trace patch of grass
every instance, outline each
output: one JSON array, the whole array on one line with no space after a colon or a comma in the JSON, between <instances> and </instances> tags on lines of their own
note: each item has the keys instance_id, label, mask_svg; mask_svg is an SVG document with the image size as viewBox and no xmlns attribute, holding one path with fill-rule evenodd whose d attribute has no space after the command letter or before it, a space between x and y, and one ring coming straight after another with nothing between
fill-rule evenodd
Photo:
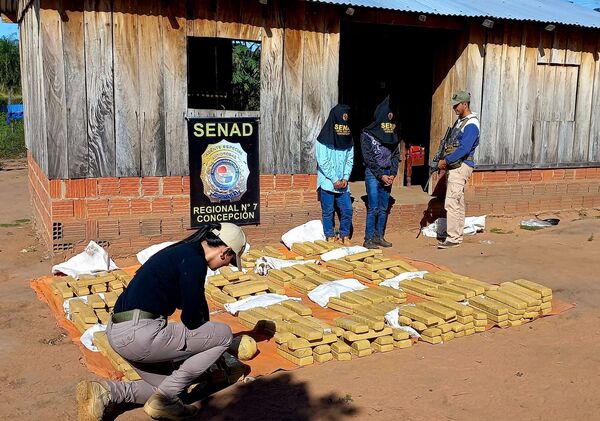
<instances>
[{"instance_id":1,"label":"patch of grass","mask_svg":"<svg viewBox=\"0 0 600 421\"><path fill-rule=\"evenodd\" d=\"M593 241L594 237L594 234L592 233L587 240L589 242Z\"/></svg>"},{"instance_id":2,"label":"patch of grass","mask_svg":"<svg viewBox=\"0 0 600 421\"><path fill-rule=\"evenodd\" d=\"M491 228L490 231L491 233L498 234L512 234L515 232L511 230L507 231L501 228Z\"/></svg>"},{"instance_id":3,"label":"patch of grass","mask_svg":"<svg viewBox=\"0 0 600 421\"><path fill-rule=\"evenodd\" d=\"M0 113L0 159L16 159L25 157L26 153L24 134L23 120L12 121L8 126L6 123L6 113Z\"/></svg>"},{"instance_id":4,"label":"patch of grass","mask_svg":"<svg viewBox=\"0 0 600 421\"><path fill-rule=\"evenodd\" d=\"M28 219L20 219L16 220L11 223L6 223L0 224L0 228L8 228L17 227L21 226L30 222L30 220Z\"/></svg>"}]
</instances>

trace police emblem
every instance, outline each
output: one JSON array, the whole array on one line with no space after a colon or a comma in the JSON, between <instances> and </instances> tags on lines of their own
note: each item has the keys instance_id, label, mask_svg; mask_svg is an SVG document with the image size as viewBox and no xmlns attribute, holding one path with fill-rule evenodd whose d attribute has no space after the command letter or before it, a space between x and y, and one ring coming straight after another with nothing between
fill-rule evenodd
<instances>
[{"instance_id":1,"label":"police emblem","mask_svg":"<svg viewBox=\"0 0 600 421\"><path fill-rule=\"evenodd\" d=\"M247 162L247 154L238 143L232 143L222 139L220 142L208 146L202 156L202 168L200 177L202 181L205 195L209 198L211 202L218 202L227 201L234 202L239 200L247 190L247 180L250 173Z\"/></svg>"}]
</instances>

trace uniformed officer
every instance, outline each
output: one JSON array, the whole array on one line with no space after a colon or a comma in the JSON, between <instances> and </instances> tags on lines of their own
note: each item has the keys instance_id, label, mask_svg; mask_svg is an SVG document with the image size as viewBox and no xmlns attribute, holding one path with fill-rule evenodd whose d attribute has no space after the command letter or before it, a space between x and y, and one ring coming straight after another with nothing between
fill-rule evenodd
<instances>
[{"instance_id":1,"label":"uniformed officer","mask_svg":"<svg viewBox=\"0 0 600 421\"><path fill-rule=\"evenodd\" d=\"M144 411L153 418L177 420L192 416L197 412L197 407L183 404L179 395L216 361L226 350L232 340L232 332L226 324L209 322L209 313L204 291L207 268L214 270L233 263L240 267L242 254L246 245L246 236L240 227L229 223L207 225L191 236L156 253L139 269L125 291L119 296L106 331L110 346L132 365L142 380L130 382L106 381L81 381L77 387L80 420L101 420L115 404L124 403L144 404ZM166 318L181 308L181 323L168 323Z\"/></svg>"},{"instance_id":2,"label":"uniformed officer","mask_svg":"<svg viewBox=\"0 0 600 421\"><path fill-rule=\"evenodd\" d=\"M463 240L465 213L464 188L475 167L474 154L479 143L480 131L479 119L470 109L471 94L464 91L458 91L452 96L451 104L458 118L454 125L445 149L444 159L439 161L439 169L447 171L447 187L445 199L445 208L447 212L447 237L438 243L438 248L445 249L459 246Z\"/></svg>"}]
</instances>

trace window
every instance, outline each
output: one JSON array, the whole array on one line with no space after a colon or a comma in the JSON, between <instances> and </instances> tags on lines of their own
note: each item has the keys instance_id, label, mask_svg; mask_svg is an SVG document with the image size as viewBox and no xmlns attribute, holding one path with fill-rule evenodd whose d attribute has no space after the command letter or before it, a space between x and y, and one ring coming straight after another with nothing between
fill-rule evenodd
<instances>
[{"instance_id":1,"label":"window","mask_svg":"<svg viewBox=\"0 0 600 421\"><path fill-rule=\"evenodd\" d=\"M261 44L256 42L217 38L188 37L188 108L249 111L258 111L260 103L260 66Z\"/></svg>"}]
</instances>

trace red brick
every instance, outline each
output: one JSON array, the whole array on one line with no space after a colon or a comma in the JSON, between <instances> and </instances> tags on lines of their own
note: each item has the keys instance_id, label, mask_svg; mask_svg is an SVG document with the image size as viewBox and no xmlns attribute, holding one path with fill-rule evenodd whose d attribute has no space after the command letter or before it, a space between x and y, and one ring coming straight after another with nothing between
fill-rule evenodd
<instances>
[{"instance_id":1,"label":"red brick","mask_svg":"<svg viewBox=\"0 0 600 421\"><path fill-rule=\"evenodd\" d=\"M319 206L318 199L318 195L317 191L306 191L308 192L303 192L303 202L305 206Z\"/></svg>"},{"instance_id":2,"label":"red brick","mask_svg":"<svg viewBox=\"0 0 600 421\"><path fill-rule=\"evenodd\" d=\"M563 169L556 169L552 171L552 179L555 180L563 180L565 177L565 170Z\"/></svg>"},{"instance_id":3,"label":"red brick","mask_svg":"<svg viewBox=\"0 0 600 421\"><path fill-rule=\"evenodd\" d=\"M173 213L177 214L180 213L189 213L190 211L190 201L189 197L185 196L187 197L174 197L172 200L172 205Z\"/></svg>"},{"instance_id":4,"label":"red brick","mask_svg":"<svg viewBox=\"0 0 600 421\"><path fill-rule=\"evenodd\" d=\"M97 222L97 226L98 236L99 239L113 239L119 237L119 221L115 219L109 220L101 220Z\"/></svg>"},{"instance_id":5,"label":"red brick","mask_svg":"<svg viewBox=\"0 0 600 421\"><path fill-rule=\"evenodd\" d=\"M310 175L308 174L294 174L292 179L293 181L293 189L298 190L309 190L310 188Z\"/></svg>"},{"instance_id":6,"label":"red brick","mask_svg":"<svg viewBox=\"0 0 600 421\"><path fill-rule=\"evenodd\" d=\"M130 215L130 200L123 198L110 198L109 201L109 216L125 216Z\"/></svg>"},{"instance_id":7,"label":"red brick","mask_svg":"<svg viewBox=\"0 0 600 421\"><path fill-rule=\"evenodd\" d=\"M98 193L98 189L97 184L98 186L98 180L96 179L86 179L86 197L90 198L93 197L97 197Z\"/></svg>"},{"instance_id":8,"label":"red brick","mask_svg":"<svg viewBox=\"0 0 600 421\"><path fill-rule=\"evenodd\" d=\"M309 189L312 190L316 190L317 188L317 175L315 174L311 174L309 177L310 182Z\"/></svg>"},{"instance_id":9,"label":"red brick","mask_svg":"<svg viewBox=\"0 0 600 421\"><path fill-rule=\"evenodd\" d=\"M190 177L188 176L184 176L183 178L182 176L183 190L183 194L189 195L190 193Z\"/></svg>"},{"instance_id":10,"label":"red brick","mask_svg":"<svg viewBox=\"0 0 600 421\"><path fill-rule=\"evenodd\" d=\"M275 189L278 190L282 190L287 191L291 189L292 187L292 175L290 174L277 174L275 177Z\"/></svg>"},{"instance_id":11,"label":"red brick","mask_svg":"<svg viewBox=\"0 0 600 421\"><path fill-rule=\"evenodd\" d=\"M115 196L119 195L119 179L112 177L107 177L105 178L101 178L97 179L97 190L99 196Z\"/></svg>"},{"instance_id":12,"label":"red brick","mask_svg":"<svg viewBox=\"0 0 600 421\"><path fill-rule=\"evenodd\" d=\"M90 219L86 220L86 238L92 240L92 239L96 239L98 235L98 221L96 220L88 220Z\"/></svg>"},{"instance_id":13,"label":"red brick","mask_svg":"<svg viewBox=\"0 0 600 421\"><path fill-rule=\"evenodd\" d=\"M275 176L271 174L261 174L259 178L260 190L261 192L265 192L266 193L271 192L274 188L274 182Z\"/></svg>"},{"instance_id":14,"label":"red brick","mask_svg":"<svg viewBox=\"0 0 600 421\"><path fill-rule=\"evenodd\" d=\"M531 173L531 181L533 182L542 181L542 171L540 170L532 170Z\"/></svg>"},{"instance_id":15,"label":"red brick","mask_svg":"<svg viewBox=\"0 0 600 421\"><path fill-rule=\"evenodd\" d=\"M87 205L88 217L97 217L108 216L108 199L95 199L93 200L88 200Z\"/></svg>"},{"instance_id":16,"label":"red brick","mask_svg":"<svg viewBox=\"0 0 600 421\"><path fill-rule=\"evenodd\" d=\"M564 179L566 180L570 180L575 179L575 169L565 169Z\"/></svg>"},{"instance_id":17,"label":"red brick","mask_svg":"<svg viewBox=\"0 0 600 421\"><path fill-rule=\"evenodd\" d=\"M285 195L285 206L290 207L298 207L302 205L303 201L303 196L302 192L291 191L287 191Z\"/></svg>"},{"instance_id":18,"label":"red brick","mask_svg":"<svg viewBox=\"0 0 600 421\"><path fill-rule=\"evenodd\" d=\"M141 193L140 188L141 188L140 177L127 177L120 179L120 186L119 188L121 196L132 197L140 197Z\"/></svg>"},{"instance_id":19,"label":"red brick","mask_svg":"<svg viewBox=\"0 0 600 421\"><path fill-rule=\"evenodd\" d=\"M586 179L596 179L600 178L600 168L587 168L585 169Z\"/></svg>"},{"instance_id":20,"label":"red brick","mask_svg":"<svg viewBox=\"0 0 600 421\"><path fill-rule=\"evenodd\" d=\"M140 235L140 223L141 223L139 219L123 219L119 221L119 235L123 237L131 237Z\"/></svg>"},{"instance_id":21,"label":"red brick","mask_svg":"<svg viewBox=\"0 0 600 421\"><path fill-rule=\"evenodd\" d=\"M87 218L87 201L84 199L78 199L73 201L74 209L74 217L77 218L83 219Z\"/></svg>"},{"instance_id":22,"label":"red brick","mask_svg":"<svg viewBox=\"0 0 600 421\"><path fill-rule=\"evenodd\" d=\"M268 202L267 207L271 208L274 207L283 207L285 204L285 193L281 192L270 192L268 196Z\"/></svg>"},{"instance_id":23,"label":"red brick","mask_svg":"<svg viewBox=\"0 0 600 421\"><path fill-rule=\"evenodd\" d=\"M554 178L554 170L542 170L541 172L540 170L541 179L542 181L547 182L552 181Z\"/></svg>"},{"instance_id":24,"label":"red brick","mask_svg":"<svg viewBox=\"0 0 600 421\"><path fill-rule=\"evenodd\" d=\"M86 198L86 192L85 179L74 179L72 180L65 180L66 190L65 197L70 198Z\"/></svg>"},{"instance_id":25,"label":"red brick","mask_svg":"<svg viewBox=\"0 0 600 421\"><path fill-rule=\"evenodd\" d=\"M166 197L158 197L153 199L152 204L152 214L168 214L172 213L172 209L171 198Z\"/></svg>"},{"instance_id":26,"label":"red brick","mask_svg":"<svg viewBox=\"0 0 600 421\"><path fill-rule=\"evenodd\" d=\"M63 180L50 180L49 183L49 189L50 197L53 199L58 199L63 198L62 190L63 188Z\"/></svg>"},{"instance_id":27,"label":"red brick","mask_svg":"<svg viewBox=\"0 0 600 421\"><path fill-rule=\"evenodd\" d=\"M519 178L519 172L517 171L507 171L506 174L506 178L507 182L517 182Z\"/></svg>"},{"instance_id":28,"label":"red brick","mask_svg":"<svg viewBox=\"0 0 600 421\"><path fill-rule=\"evenodd\" d=\"M85 222L81 221L72 221L68 222L63 222L63 236L60 242L77 242L86 240L86 235Z\"/></svg>"},{"instance_id":29,"label":"red brick","mask_svg":"<svg viewBox=\"0 0 600 421\"><path fill-rule=\"evenodd\" d=\"M179 195L183 193L183 186L182 177L174 177L171 176L163 178L163 195Z\"/></svg>"},{"instance_id":30,"label":"red brick","mask_svg":"<svg viewBox=\"0 0 600 421\"><path fill-rule=\"evenodd\" d=\"M471 177L472 185L478 185L482 184L483 179L483 175L484 173L480 171L475 171Z\"/></svg>"},{"instance_id":31,"label":"red brick","mask_svg":"<svg viewBox=\"0 0 600 421\"><path fill-rule=\"evenodd\" d=\"M261 206L266 207L268 202L268 197L269 193L265 192L261 192L263 191L261 189L260 198L260 204Z\"/></svg>"},{"instance_id":32,"label":"red brick","mask_svg":"<svg viewBox=\"0 0 600 421\"><path fill-rule=\"evenodd\" d=\"M487 182L496 183L502 182L506 182L506 171L489 171L483 173L483 181L487 183Z\"/></svg>"},{"instance_id":33,"label":"red brick","mask_svg":"<svg viewBox=\"0 0 600 421\"><path fill-rule=\"evenodd\" d=\"M141 182L142 186L142 196L152 196L160 194L160 190L161 178L159 177L143 177Z\"/></svg>"},{"instance_id":34,"label":"red brick","mask_svg":"<svg viewBox=\"0 0 600 421\"><path fill-rule=\"evenodd\" d=\"M73 200L53 200L51 210L53 220L54 219L70 217L73 217L74 213L74 209Z\"/></svg>"},{"instance_id":35,"label":"red brick","mask_svg":"<svg viewBox=\"0 0 600 421\"><path fill-rule=\"evenodd\" d=\"M151 213L152 209L151 203L152 203L150 199L131 199L130 203L131 209L131 215L147 214Z\"/></svg>"},{"instance_id":36,"label":"red brick","mask_svg":"<svg viewBox=\"0 0 600 421\"><path fill-rule=\"evenodd\" d=\"M141 221L140 228L141 235L146 236L157 236L161 234L161 219L145 219Z\"/></svg>"},{"instance_id":37,"label":"red brick","mask_svg":"<svg viewBox=\"0 0 600 421\"><path fill-rule=\"evenodd\" d=\"M579 169L575 169L574 179L585 179L586 177L586 169L584 168L577 168Z\"/></svg>"},{"instance_id":38,"label":"red brick","mask_svg":"<svg viewBox=\"0 0 600 421\"><path fill-rule=\"evenodd\" d=\"M518 172L519 176L519 182L527 181L531 181L531 171L529 170L521 170Z\"/></svg>"},{"instance_id":39,"label":"red brick","mask_svg":"<svg viewBox=\"0 0 600 421\"><path fill-rule=\"evenodd\" d=\"M161 227L161 232L164 234L178 234L182 232L183 228L182 221L181 217L177 218L171 217L169 218L162 218Z\"/></svg>"}]
</instances>

